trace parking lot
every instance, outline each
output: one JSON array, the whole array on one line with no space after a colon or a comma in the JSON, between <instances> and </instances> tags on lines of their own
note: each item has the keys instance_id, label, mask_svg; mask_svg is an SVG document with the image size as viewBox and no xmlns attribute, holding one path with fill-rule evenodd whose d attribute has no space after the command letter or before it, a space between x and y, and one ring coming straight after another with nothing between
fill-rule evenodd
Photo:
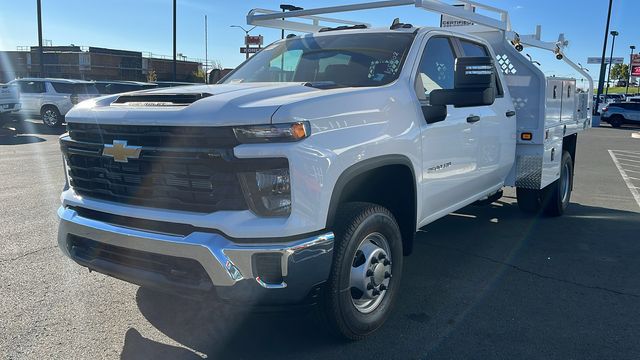
<instances>
[{"instance_id":1,"label":"parking lot","mask_svg":"<svg viewBox=\"0 0 640 360\"><path fill-rule=\"evenodd\" d=\"M57 138L62 131L52 131L36 120L26 120L0 132L0 207L0 241L0 358L86 359L99 358L147 359L252 358L320 358L324 359L397 358L409 359L492 358L521 359L529 358L566 359L640 358L640 261L640 139L631 136L640 129L606 127L589 130L579 138L572 203L563 218L531 218L518 211L512 189L508 189L501 200L489 206L469 206L426 227L419 233L414 254L406 259L400 297L390 319L380 331L364 341L349 343L334 341L317 325L313 309L265 312L217 304L206 304L146 290L84 269L62 255L56 244L57 218L55 212L64 180Z\"/></svg>"}]
</instances>

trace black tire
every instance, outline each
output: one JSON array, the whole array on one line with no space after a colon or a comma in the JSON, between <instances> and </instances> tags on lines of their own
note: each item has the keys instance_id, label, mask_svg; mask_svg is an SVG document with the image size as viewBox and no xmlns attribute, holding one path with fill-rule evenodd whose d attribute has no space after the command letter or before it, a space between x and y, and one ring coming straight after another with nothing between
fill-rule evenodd
<instances>
[{"instance_id":1,"label":"black tire","mask_svg":"<svg viewBox=\"0 0 640 360\"><path fill-rule=\"evenodd\" d=\"M573 183L573 162L571 156L567 151L563 151L560 170L560 178L545 188L546 192L543 201L543 210L546 216L561 216L569 204Z\"/></svg>"},{"instance_id":2,"label":"black tire","mask_svg":"<svg viewBox=\"0 0 640 360\"><path fill-rule=\"evenodd\" d=\"M517 188L516 191L517 203L520 210L526 213L531 214L538 214L541 210L542 201L541 190L521 188Z\"/></svg>"},{"instance_id":3,"label":"black tire","mask_svg":"<svg viewBox=\"0 0 640 360\"><path fill-rule=\"evenodd\" d=\"M619 115L615 115L611 117L606 121L614 128L618 128L622 126L624 122L624 117L623 117Z\"/></svg>"},{"instance_id":4,"label":"black tire","mask_svg":"<svg viewBox=\"0 0 640 360\"><path fill-rule=\"evenodd\" d=\"M362 339L382 326L389 315L398 292L402 273L403 253L402 240L399 226L390 211L383 207L368 203L349 203L342 206L336 215L334 255L329 279L320 301L320 310L331 332L339 338L350 340ZM364 293L360 292L362 298L354 299L354 291L358 290L350 285L352 268L357 269L356 263L361 256L362 260L361 266L366 269L373 266L376 274L381 266L384 272L384 280L387 284L385 290L371 300L366 299ZM367 259L360 247L374 236L382 236L390 253L378 261L379 253ZM363 283L369 282L376 287L373 291L381 286L382 282L378 282L374 279L377 275L370 275L368 270ZM369 301L372 309L366 308L360 303ZM377 296L381 297L378 301Z\"/></svg>"},{"instance_id":5,"label":"black tire","mask_svg":"<svg viewBox=\"0 0 640 360\"><path fill-rule=\"evenodd\" d=\"M50 105L46 105L41 110L41 117L44 124L50 128L54 128L62 125L63 121L63 117L57 107Z\"/></svg>"}]
</instances>

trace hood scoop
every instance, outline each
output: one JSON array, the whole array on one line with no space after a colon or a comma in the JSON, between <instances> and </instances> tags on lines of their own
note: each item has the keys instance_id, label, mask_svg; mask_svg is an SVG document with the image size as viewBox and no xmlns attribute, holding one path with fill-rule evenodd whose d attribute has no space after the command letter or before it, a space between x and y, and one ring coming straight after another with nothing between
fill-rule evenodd
<instances>
[{"instance_id":1,"label":"hood scoop","mask_svg":"<svg viewBox=\"0 0 640 360\"><path fill-rule=\"evenodd\" d=\"M177 106L187 106L201 99L211 96L213 95L209 93L186 93L181 94L132 94L119 96L111 105L130 106L154 107Z\"/></svg>"}]
</instances>

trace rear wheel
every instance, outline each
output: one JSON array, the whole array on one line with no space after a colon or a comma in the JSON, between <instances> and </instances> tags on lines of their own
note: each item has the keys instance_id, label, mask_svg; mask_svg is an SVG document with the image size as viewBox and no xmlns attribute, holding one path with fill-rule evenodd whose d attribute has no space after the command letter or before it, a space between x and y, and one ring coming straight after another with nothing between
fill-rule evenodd
<instances>
[{"instance_id":1,"label":"rear wheel","mask_svg":"<svg viewBox=\"0 0 640 360\"><path fill-rule=\"evenodd\" d=\"M49 127L56 127L61 125L63 121L63 118L58 109L54 106L44 106L41 111L41 115L43 123Z\"/></svg>"},{"instance_id":2,"label":"rear wheel","mask_svg":"<svg viewBox=\"0 0 640 360\"><path fill-rule=\"evenodd\" d=\"M333 333L342 338L353 340L361 339L375 331L384 323L390 312L399 288L403 259L401 234L396 220L386 208L368 203L349 203L342 207L337 215L338 222L334 230L336 235L332 267L326 290L323 294L321 304L325 319Z\"/></svg>"},{"instance_id":3,"label":"rear wheel","mask_svg":"<svg viewBox=\"0 0 640 360\"><path fill-rule=\"evenodd\" d=\"M608 119L608 122L612 127L617 128L621 127L622 126L624 122L624 118L622 116L618 115L615 115Z\"/></svg>"},{"instance_id":4,"label":"rear wheel","mask_svg":"<svg viewBox=\"0 0 640 360\"><path fill-rule=\"evenodd\" d=\"M545 214L551 216L559 216L563 214L569 203L573 184L573 162L569 153L564 150L562 158L560 173L560 178L551 184L546 188L547 192L543 202L543 209Z\"/></svg>"},{"instance_id":5,"label":"rear wheel","mask_svg":"<svg viewBox=\"0 0 640 360\"><path fill-rule=\"evenodd\" d=\"M552 216L559 216L563 214L569 203L573 184L573 162L571 156L567 151L563 151L560 170L560 177L555 181L543 189L530 189L516 188L518 206L524 212L532 214L536 214L542 212L547 215Z\"/></svg>"}]
</instances>

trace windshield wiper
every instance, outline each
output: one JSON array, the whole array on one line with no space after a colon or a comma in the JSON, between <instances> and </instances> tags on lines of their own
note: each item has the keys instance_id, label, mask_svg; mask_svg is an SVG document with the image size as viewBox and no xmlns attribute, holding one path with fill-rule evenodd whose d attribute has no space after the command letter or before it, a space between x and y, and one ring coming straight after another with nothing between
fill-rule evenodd
<instances>
[{"instance_id":1,"label":"windshield wiper","mask_svg":"<svg viewBox=\"0 0 640 360\"><path fill-rule=\"evenodd\" d=\"M304 86L320 89L331 89L336 88L345 87L344 85L340 85L332 81L314 81L312 82L308 82L304 83Z\"/></svg>"}]
</instances>

